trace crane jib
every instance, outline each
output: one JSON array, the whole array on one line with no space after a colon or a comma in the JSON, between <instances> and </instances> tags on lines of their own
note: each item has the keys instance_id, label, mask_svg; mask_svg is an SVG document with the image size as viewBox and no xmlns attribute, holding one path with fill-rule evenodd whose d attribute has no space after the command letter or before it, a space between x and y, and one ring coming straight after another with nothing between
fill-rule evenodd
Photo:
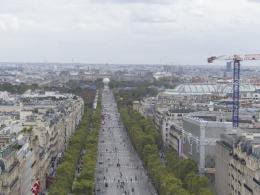
<instances>
[{"instance_id":1,"label":"crane jib","mask_svg":"<svg viewBox=\"0 0 260 195\"><path fill-rule=\"evenodd\" d=\"M247 60L248 61L260 60L260 54L249 54L241 56L236 54L234 55L229 56L227 55L217 56L213 56L207 59L208 61L208 63L213 63L213 61L218 60L224 60L233 62L233 102L232 115L232 119L233 127L236 128L239 126L239 109L240 103L239 105L240 93L240 62L243 61Z\"/></svg>"},{"instance_id":2,"label":"crane jib","mask_svg":"<svg viewBox=\"0 0 260 195\"><path fill-rule=\"evenodd\" d=\"M244 60L260 60L260 54L249 54L251 55L246 55L244 56Z\"/></svg>"}]
</instances>

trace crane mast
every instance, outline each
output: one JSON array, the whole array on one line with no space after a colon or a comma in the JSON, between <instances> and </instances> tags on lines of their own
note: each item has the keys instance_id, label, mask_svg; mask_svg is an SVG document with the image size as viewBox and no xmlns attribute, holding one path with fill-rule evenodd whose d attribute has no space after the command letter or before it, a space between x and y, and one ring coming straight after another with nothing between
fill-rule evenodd
<instances>
[{"instance_id":1,"label":"crane mast","mask_svg":"<svg viewBox=\"0 0 260 195\"><path fill-rule=\"evenodd\" d=\"M237 128L239 124L239 112L240 100L239 102L240 96L240 61L238 60L234 60L233 69L233 101L232 118L232 123L234 128Z\"/></svg>"},{"instance_id":2,"label":"crane mast","mask_svg":"<svg viewBox=\"0 0 260 195\"><path fill-rule=\"evenodd\" d=\"M241 61L256 60L260 60L260 54L249 54L247 55L241 56L237 55L229 56L224 55L220 56L213 56L209 58L208 59L208 63L213 63L213 61L218 60L222 60L229 61L233 62L233 93L232 98L233 98L232 117L232 123L234 128L237 128L239 125L239 119L240 95L240 63Z\"/></svg>"}]
</instances>

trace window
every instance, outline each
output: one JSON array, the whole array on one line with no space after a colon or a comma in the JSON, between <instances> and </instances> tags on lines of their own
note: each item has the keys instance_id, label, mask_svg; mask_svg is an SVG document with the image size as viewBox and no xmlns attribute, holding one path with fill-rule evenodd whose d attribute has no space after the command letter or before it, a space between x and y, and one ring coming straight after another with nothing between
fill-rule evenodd
<instances>
[{"instance_id":1,"label":"window","mask_svg":"<svg viewBox=\"0 0 260 195\"><path fill-rule=\"evenodd\" d=\"M187 137L183 136L183 141L184 145L186 142L186 138Z\"/></svg>"},{"instance_id":2,"label":"window","mask_svg":"<svg viewBox=\"0 0 260 195\"><path fill-rule=\"evenodd\" d=\"M193 146L191 142L190 146L190 150L189 154L192 155L192 154L193 150L192 152L193 148L192 146Z\"/></svg>"},{"instance_id":3,"label":"window","mask_svg":"<svg viewBox=\"0 0 260 195\"><path fill-rule=\"evenodd\" d=\"M188 143L191 144L191 138L192 137L188 136Z\"/></svg>"},{"instance_id":4,"label":"window","mask_svg":"<svg viewBox=\"0 0 260 195\"><path fill-rule=\"evenodd\" d=\"M198 154L200 150L200 146L198 142L196 145L196 151Z\"/></svg>"}]
</instances>

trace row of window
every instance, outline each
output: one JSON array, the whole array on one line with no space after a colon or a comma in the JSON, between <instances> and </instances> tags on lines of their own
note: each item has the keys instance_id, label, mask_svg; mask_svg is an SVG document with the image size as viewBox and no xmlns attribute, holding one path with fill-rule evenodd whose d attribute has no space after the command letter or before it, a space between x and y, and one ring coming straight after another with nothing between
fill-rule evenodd
<instances>
[{"instance_id":1,"label":"row of window","mask_svg":"<svg viewBox=\"0 0 260 195\"><path fill-rule=\"evenodd\" d=\"M236 171L242 176L244 176L244 173L239 169L231 163L229 163L229 166L233 168L232 169Z\"/></svg>"},{"instance_id":2,"label":"row of window","mask_svg":"<svg viewBox=\"0 0 260 195\"><path fill-rule=\"evenodd\" d=\"M188 136L189 150L189 154L192 155L193 153L193 144L190 138L190 136ZM195 143L196 147L196 152L199 153L200 151L200 147L199 143ZM184 135L183 137L183 141L182 139L184 145L185 144L187 143L187 139Z\"/></svg>"},{"instance_id":3,"label":"row of window","mask_svg":"<svg viewBox=\"0 0 260 195\"><path fill-rule=\"evenodd\" d=\"M235 189L233 185L229 183L230 188L236 193L238 194L236 195L241 195L241 192L236 189Z\"/></svg>"}]
</instances>

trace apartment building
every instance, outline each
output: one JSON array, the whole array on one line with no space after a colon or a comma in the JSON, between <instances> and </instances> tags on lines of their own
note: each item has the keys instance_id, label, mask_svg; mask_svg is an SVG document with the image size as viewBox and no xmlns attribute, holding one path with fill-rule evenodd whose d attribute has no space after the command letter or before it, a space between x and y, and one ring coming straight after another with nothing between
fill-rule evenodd
<instances>
[{"instance_id":1,"label":"apartment building","mask_svg":"<svg viewBox=\"0 0 260 195\"><path fill-rule=\"evenodd\" d=\"M166 148L169 147L173 148L181 157L182 153L182 133L183 127L182 129L183 124L183 120L182 120L184 115L194 111L195 110L187 109L174 108L172 107L164 114L162 122L161 129L162 138L164 145Z\"/></svg>"},{"instance_id":2,"label":"apartment building","mask_svg":"<svg viewBox=\"0 0 260 195\"><path fill-rule=\"evenodd\" d=\"M8 117L0 121L0 165L1 169L0 174L0 195L27 195L31 193L31 188L35 182L40 182L40 187L41 191L45 190L50 180L55 174L55 170L59 161L66 149L70 138L80 121L84 112L84 103L82 98L69 94L61 94L52 92L38 93L34 93L30 92L14 98L13 103L9 102L5 106L4 115ZM17 109L17 102L19 105L19 109Z\"/></svg>"},{"instance_id":3,"label":"apartment building","mask_svg":"<svg viewBox=\"0 0 260 195\"><path fill-rule=\"evenodd\" d=\"M216 169L215 184L216 190L218 195L260 195L260 133L243 133L239 134L235 134L225 134L221 136L221 140L217 141L216 154Z\"/></svg>"},{"instance_id":4,"label":"apartment building","mask_svg":"<svg viewBox=\"0 0 260 195\"><path fill-rule=\"evenodd\" d=\"M20 163L17 158L15 149L14 148L11 144L6 144L5 146L1 148L0 153L0 179L1 177L0 184L0 193L1 195L12 194L12 195L19 194L20 190L19 179L19 167Z\"/></svg>"},{"instance_id":5,"label":"apartment building","mask_svg":"<svg viewBox=\"0 0 260 195\"><path fill-rule=\"evenodd\" d=\"M232 130L232 122L227 122L225 116L218 112L213 112L207 111L205 112L201 112L191 113L183 117L182 147L183 153L188 158L192 159L198 163L200 173L214 172L215 162L215 157L216 151L215 152L216 141L220 140L220 135L228 132Z\"/></svg>"}]
</instances>

